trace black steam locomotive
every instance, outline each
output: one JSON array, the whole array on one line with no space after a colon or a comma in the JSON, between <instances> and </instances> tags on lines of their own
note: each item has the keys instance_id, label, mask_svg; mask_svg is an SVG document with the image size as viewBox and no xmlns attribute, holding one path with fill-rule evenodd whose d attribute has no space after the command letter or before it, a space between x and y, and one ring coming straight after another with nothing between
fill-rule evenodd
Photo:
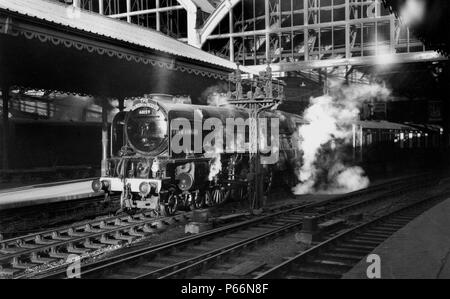
<instances>
[{"instance_id":1,"label":"black steam locomotive","mask_svg":"<svg viewBox=\"0 0 450 299\"><path fill-rule=\"evenodd\" d=\"M149 209L159 215L170 215L179 209L195 209L219 204L231 198L238 200L245 200L248 193L250 162L250 154L248 148L238 146L249 142L249 125L242 130L233 130L237 147L229 148L225 145L214 144L215 151L207 151L204 146L206 137L217 134L215 125L206 125L207 120L220 121L225 124L229 119L249 121L249 110L232 106L222 107L185 104L177 102L177 98L167 95L149 95L135 100L132 107L116 115L113 121L111 131L111 156L104 165L104 170L101 178L93 183L93 189L97 191L103 189L106 193L121 192L121 206L130 209ZM280 171L293 174L292 161L297 159L299 154L298 143L295 139L295 133L302 120L299 116L275 110L264 112L264 118L279 120L277 149L279 155L276 163L263 167L266 193L270 188L273 174ZM175 151L173 142L181 136L182 140L192 146L192 150ZM173 126L173 120L184 120L186 126ZM267 141L269 148L275 144ZM196 150L195 146L201 146L201 151Z\"/></svg>"}]
</instances>

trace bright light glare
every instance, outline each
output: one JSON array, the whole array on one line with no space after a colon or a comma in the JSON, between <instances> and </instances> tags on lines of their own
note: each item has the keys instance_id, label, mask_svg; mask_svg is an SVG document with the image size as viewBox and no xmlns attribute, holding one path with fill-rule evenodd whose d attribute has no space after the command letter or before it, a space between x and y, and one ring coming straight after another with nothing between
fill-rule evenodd
<instances>
[{"instance_id":1,"label":"bright light glare","mask_svg":"<svg viewBox=\"0 0 450 299\"><path fill-rule=\"evenodd\" d=\"M381 65L385 65L392 64L397 62L397 58L395 55L395 54L390 53L388 54L378 54L376 57L376 64Z\"/></svg>"},{"instance_id":2,"label":"bright light glare","mask_svg":"<svg viewBox=\"0 0 450 299\"><path fill-rule=\"evenodd\" d=\"M426 1L422 0L407 0L404 5L401 9L400 11L400 15L402 20L405 25L410 26L416 25L422 22L424 18L426 7Z\"/></svg>"}]
</instances>

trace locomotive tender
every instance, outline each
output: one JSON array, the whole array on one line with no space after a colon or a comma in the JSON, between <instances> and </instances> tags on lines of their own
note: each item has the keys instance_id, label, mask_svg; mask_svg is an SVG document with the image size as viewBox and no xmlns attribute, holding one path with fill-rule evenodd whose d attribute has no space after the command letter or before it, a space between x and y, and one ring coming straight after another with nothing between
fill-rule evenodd
<instances>
[{"instance_id":1,"label":"locomotive tender","mask_svg":"<svg viewBox=\"0 0 450 299\"><path fill-rule=\"evenodd\" d=\"M241 146L249 141L249 112L245 109L232 106L221 107L196 105L177 103L177 98L169 95L152 94L133 101L132 107L116 115L111 126L111 157L106 161L101 178L93 182L92 186L95 191L104 190L107 194L121 192L121 204L123 208L134 209L148 209L159 215L172 215L179 209L193 209L219 204L231 198L238 200L245 200L248 193L249 178L249 147ZM264 166L265 189L269 190L274 172L286 170L299 155L298 143L295 138L297 127L302 121L299 116L279 111L274 110L263 112L261 117L268 119L277 119L277 135L268 128L266 140L268 148L279 153L278 163ZM242 131L238 128L232 132L238 146L218 145L217 140L210 141L215 150L211 151L204 147L207 136L218 135L214 125L206 125L207 120L219 120L224 124L230 119L246 121L247 126ZM173 149L175 139L181 139L190 145L180 152ZM172 126L174 120L183 119L189 127ZM193 150L200 144L202 151ZM222 135L227 137L227 131Z\"/></svg>"}]
</instances>

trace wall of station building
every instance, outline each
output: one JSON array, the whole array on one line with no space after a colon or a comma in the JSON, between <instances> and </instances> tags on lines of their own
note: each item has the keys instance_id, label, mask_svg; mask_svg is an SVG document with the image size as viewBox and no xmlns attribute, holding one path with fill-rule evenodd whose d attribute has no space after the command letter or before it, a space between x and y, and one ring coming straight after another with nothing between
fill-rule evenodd
<instances>
[{"instance_id":1,"label":"wall of station building","mask_svg":"<svg viewBox=\"0 0 450 299\"><path fill-rule=\"evenodd\" d=\"M56 122L43 121L39 122L33 121L10 121L9 128L9 164L8 166L10 170L50 169L79 166L80 168L98 168L101 160L101 123L84 123ZM2 150L0 148L0 155L3 156ZM0 130L4 129L0 124Z\"/></svg>"}]
</instances>

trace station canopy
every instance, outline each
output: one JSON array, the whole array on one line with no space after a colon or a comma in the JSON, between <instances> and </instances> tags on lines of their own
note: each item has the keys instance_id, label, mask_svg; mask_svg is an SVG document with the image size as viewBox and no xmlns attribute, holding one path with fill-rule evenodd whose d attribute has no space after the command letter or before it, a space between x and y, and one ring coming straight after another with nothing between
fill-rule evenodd
<instances>
[{"instance_id":1,"label":"station canopy","mask_svg":"<svg viewBox=\"0 0 450 299\"><path fill-rule=\"evenodd\" d=\"M88 95L112 97L116 98L138 96L148 93L166 93L192 96L194 103L206 88L227 80L228 74L236 68L235 64L225 59L213 55L164 35L156 31L82 10L53 1L43 0L1 0L0 5L0 82L2 86L15 86ZM249 71L243 67L242 72Z\"/></svg>"}]
</instances>

